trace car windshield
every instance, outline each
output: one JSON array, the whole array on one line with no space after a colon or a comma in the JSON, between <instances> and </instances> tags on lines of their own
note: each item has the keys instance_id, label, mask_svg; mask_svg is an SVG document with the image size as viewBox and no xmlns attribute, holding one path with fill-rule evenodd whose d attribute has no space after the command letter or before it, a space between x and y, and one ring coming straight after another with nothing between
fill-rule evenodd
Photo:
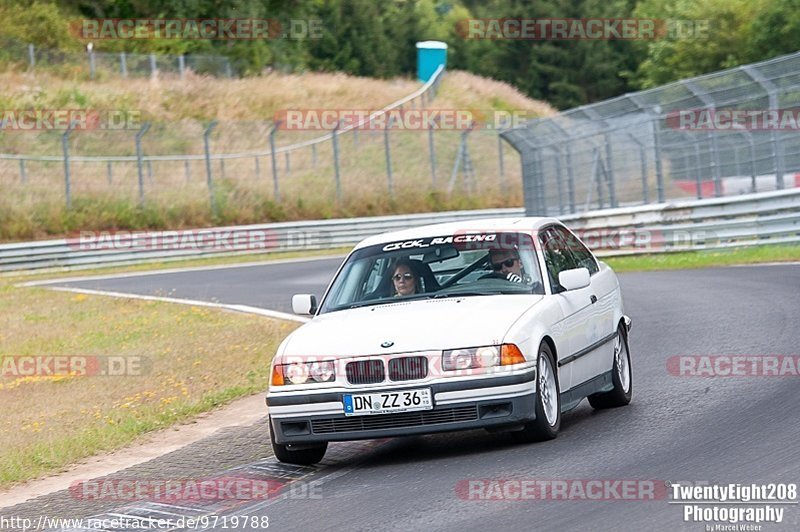
<instances>
[{"instance_id":1,"label":"car windshield","mask_svg":"<svg viewBox=\"0 0 800 532\"><path fill-rule=\"evenodd\" d=\"M371 305L426 298L507 294L544 294L543 285L532 237L524 233L460 233L385 243L360 249L352 253L331 286L321 306L320 313Z\"/></svg>"}]
</instances>

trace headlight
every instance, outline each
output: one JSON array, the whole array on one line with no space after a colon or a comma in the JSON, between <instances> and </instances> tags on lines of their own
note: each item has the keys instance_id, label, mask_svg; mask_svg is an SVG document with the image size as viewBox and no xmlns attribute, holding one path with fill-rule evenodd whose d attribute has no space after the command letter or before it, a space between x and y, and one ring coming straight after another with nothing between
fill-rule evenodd
<instances>
[{"instance_id":1,"label":"headlight","mask_svg":"<svg viewBox=\"0 0 800 532\"><path fill-rule=\"evenodd\" d=\"M310 364L309 373L312 379L313 379L317 382L326 382L333 381L335 376L335 369L333 361L324 361L320 362L317 362Z\"/></svg>"},{"instance_id":2,"label":"headlight","mask_svg":"<svg viewBox=\"0 0 800 532\"><path fill-rule=\"evenodd\" d=\"M303 384L307 382L309 378L309 368L307 364L303 363L296 363L285 366L285 374L286 376L292 384Z\"/></svg>"},{"instance_id":3,"label":"headlight","mask_svg":"<svg viewBox=\"0 0 800 532\"><path fill-rule=\"evenodd\" d=\"M524 363L525 359L518 347L513 344L504 344L500 346L485 346L473 348L459 349L443 351L443 369L447 371L453 371L469 369L485 368L503 365L508 365Z\"/></svg>"},{"instance_id":4,"label":"headlight","mask_svg":"<svg viewBox=\"0 0 800 532\"><path fill-rule=\"evenodd\" d=\"M335 365L334 361L321 361L308 363L298 362L287 364L279 364L274 366L272 378L272 385L277 386L288 384L293 384L297 385L315 382L331 382L335 380Z\"/></svg>"}]
</instances>

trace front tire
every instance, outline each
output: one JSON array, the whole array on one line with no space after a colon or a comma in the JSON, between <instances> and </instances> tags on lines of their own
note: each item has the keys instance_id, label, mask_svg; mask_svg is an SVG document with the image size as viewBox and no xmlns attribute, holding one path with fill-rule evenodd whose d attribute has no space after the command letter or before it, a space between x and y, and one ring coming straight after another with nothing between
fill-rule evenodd
<instances>
[{"instance_id":1,"label":"front tire","mask_svg":"<svg viewBox=\"0 0 800 532\"><path fill-rule=\"evenodd\" d=\"M561 409L560 390L556 370L555 359L549 346L546 342L542 342L539 349L537 367L535 405L536 419L526 424L522 431L511 432L512 437L517 441L527 443L551 440L556 438L560 429L561 417Z\"/></svg>"},{"instance_id":2,"label":"front tire","mask_svg":"<svg viewBox=\"0 0 800 532\"><path fill-rule=\"evenodd\" d=\"M276 444L272 427L271 418L270 419L270 436L272 449L275 456L280 462L297 465L312 465L321 461L326 453L328 443L314 444L310 446L303 446L303 448L296 450L291 450L287 444Z\"/></svg>"},{"instance_id":3,"label":"front tire","mask_svg":"<svg viewBox=\"0 0 800 532\"><path fill-rule=\"evenodd\" d=\"M628 405L631 401L633 388L630 355L626 329L624 325L620 323L614 343L614 359L612 370L613 389L609 392L594 394L588 397L589 404L595 409L603 409L614 408Z\"/></svg>"}]
</instances>

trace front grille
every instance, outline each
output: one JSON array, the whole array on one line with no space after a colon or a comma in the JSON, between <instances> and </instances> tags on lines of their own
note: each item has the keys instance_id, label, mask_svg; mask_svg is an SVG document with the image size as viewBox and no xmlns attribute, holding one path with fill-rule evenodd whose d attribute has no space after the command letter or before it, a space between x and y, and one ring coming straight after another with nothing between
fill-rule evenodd
<instances>
[{"instance_id":1,"label":"front grille","mask_svg":"<svg viewBox=\"0 0 800 532\"><path fill-rule=\"evenodd\" d=\"M422 379L427 376L427 358L423 356L418 356L414 357L408 357L396 358L389 361L388 368L389 379L392 381L400 381Z\"/></svg>"},{"instance_id":2,"label":"front grille","mask_svg":"<svg viewBox=\"0 0 800 532\"><path fill-rule=\"evenodd\" d=\"M477 407L473 406L465 406L435 410L389 414L327 419L312 420L312 431L316 434L325 434L345 432L354 432L385 429L423 426L472 421L478 419Z\"/></svg>"},{"instance_id":3,"label":"front grille","mask_svg":"<svg viewBox=\"0 0 800 532\"><path fill-rule=\"evenodd\" d=\"M346 374L348 382L352 384L371 384L383 382L385 378L385 372L382 360L366 360L351 362L346 365Z\"/></svg>"}]
</instances>

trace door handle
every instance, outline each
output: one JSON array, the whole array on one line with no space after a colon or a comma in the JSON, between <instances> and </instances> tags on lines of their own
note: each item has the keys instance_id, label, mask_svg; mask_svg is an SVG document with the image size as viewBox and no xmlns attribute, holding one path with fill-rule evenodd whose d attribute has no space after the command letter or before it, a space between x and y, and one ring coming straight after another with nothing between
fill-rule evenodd
<instances>
[{"instance_id":1,"label":"door handle","mask_svg":"<svg viewBox=\"0 0 800 532\"><path fill-rule=\"evenodd\" d=\"M590 297L591 304L595 304L597 302L597 298L596 295L592 294Z\"/></svg>"}]
</instances>

